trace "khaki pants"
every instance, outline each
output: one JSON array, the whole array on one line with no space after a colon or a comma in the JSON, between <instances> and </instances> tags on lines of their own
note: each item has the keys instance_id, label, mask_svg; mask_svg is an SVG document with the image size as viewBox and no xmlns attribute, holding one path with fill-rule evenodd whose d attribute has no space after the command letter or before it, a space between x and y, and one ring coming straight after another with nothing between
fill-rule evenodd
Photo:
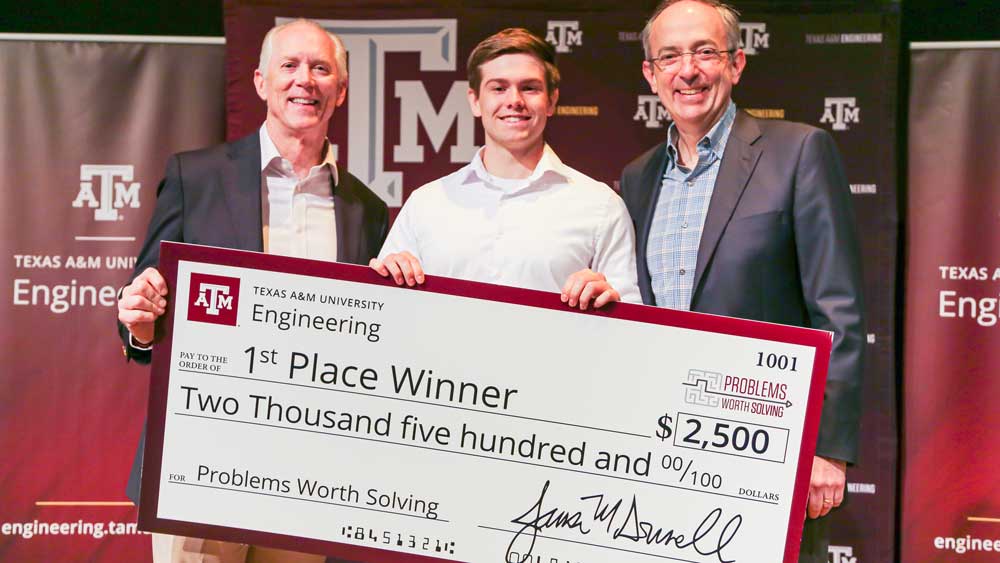
<instances>
[{"instance_id":1,"label":"khaki pants","mask_svg":"<svg viewBox=\"0 0 1000 563\"><path fill-rule=\"evenodd\" d=\"M324 555L309 554L214 540L159 534L152 534L153 563L323 563L326 559Z\"/></svg>"}]
</instances>

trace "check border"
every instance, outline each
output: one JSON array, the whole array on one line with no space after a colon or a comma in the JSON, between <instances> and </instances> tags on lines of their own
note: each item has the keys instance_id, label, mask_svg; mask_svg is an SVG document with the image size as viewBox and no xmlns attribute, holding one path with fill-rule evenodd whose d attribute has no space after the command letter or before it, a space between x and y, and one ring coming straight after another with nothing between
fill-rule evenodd
<instances>
[{"instance_id":1,"label":"check border","mask_svg":"<svg viewBox=\"0 0 1000 563\"><path fill-rule=\"evenodd\" d=\"M392 280L383 278L368 267L271 255L262 253L163 241L161 245L159 269L167 283L169 295L176 295L178 262L187 261L286 273L391 287L401 291L422 291L560 311L570 314L591 315L801 345L815 350L809 395L797 468L784 556L785 563L797 562L803 524L794 514L804 515L833 335L823 331L713 315L616 302L597 310L580 311L562 304L554 293L428 275L424 284L413 288L396 286ZM158 320L149 394L147 430L138 520L140 529L191 537L207 536L227 541L265 545L375 563L449 563L453 560L350 544L214 525L157 518L172 343L174 307L187 305L168 298L167 311Z\"/></svg>"}]
</instances>

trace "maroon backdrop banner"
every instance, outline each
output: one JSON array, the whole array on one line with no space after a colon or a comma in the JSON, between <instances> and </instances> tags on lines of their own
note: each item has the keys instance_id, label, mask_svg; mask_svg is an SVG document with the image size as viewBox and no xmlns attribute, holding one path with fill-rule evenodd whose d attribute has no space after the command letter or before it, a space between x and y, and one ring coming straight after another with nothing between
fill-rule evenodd
<instances>
[{"instance_id":1,"label":"maroon backdrop banner","mask_svg":"<svg viewBox=\"0 0 1000 563\"><path fill-rule=\"evenodd\" d=\"M220 142L223 136L223 46L83 41L1 40L0 45L0 157L0 209L4 210L0 227L0 279L5 297L0 315L0 560L16 562L69 561L149 561L150 537L135 530L136 510L123 493L143 419L147 398L148 370L125 363L114 329L116 290L128 280L151 213L168 153Z\"/></svg>"},{"instance_id":2,"label":"maroon backdrop banner","mask_svg":"<svg viewBox=\"0 0 1000 563\"><path fill-rule=\"evenodd\" d=\"M562 78L559 108L546 129L547 141L567 164L615 187L623 165L662 139L670 119L642 77L640 31L654 3L626 6L610 1L511 3L383 0L377 3L349 0L333 4L319 0L277 3L266 0L226 0L225 19L227 46L227 135L231 140L258 129L266 111L253 89L251 79L264 33L276 23L299 17L311 17L341 36L349 51L350 87L346 102L334 116L329 136L338 149L338 161L397 209L411 191L466 164L483 140L481 125L471 116L466 100L466 57L480 40L505 27L524 26L555 45ZM896 561L897 445L895 286L898 219L896 209L896 123L899 15L889 7L872 11L809 7L768 11L764 3L735 3L743 11L741 37L749 62L734 95L737 105L758 116L805 122L830 131L839 145L850 181L861 235L869 329L860 462L848 471L848 501L831 519L831 563L867 563Z\"/></svg>"},{"instance_id":3,"label":"maroon backdrop banner","mask_svg":"<svg viewBox=\"0 0 1000 563\"><path fill-rule=\"evenodd\" d=\"M1000 329L997 325L1000 288L1000 125L996 105L1000 84L1000 41L989 48L945 48L933 44L913 50L912 59L909 141L909 196L904 383L905 440L901 553L903 561L940 562L983 562L1000 560L1000 485L997 478L1000 461L1000 409L996 408L1000 390Z\"/></svg>"},{"instance_id":4,"label":"maroon backdrop banner","mask_svg":"<svg viewBox=\"0 0 1000 563\"><path fill-rule=\"evenodd\" d=\"M465 101L465 59L476 42L505 26L525 26L554 43L564 79L558 112L547 129L547 139L568 164L614 186L624 164L663 138L669 118L641 77L639 32L651 5L624 8L613 2L506 3L502 8L482 2L361 2L287 4L228 1L226 5L227 50L217 45L173 45L132 43L0 41L0 113L2 281L6 298L0 323L0 452L0 561L148 561L149 539L130 528L136 514L122 494L145 409L148 369L124 363L113 331L115 290L125 282L144 233L167 154L220 142L227 119L229 139L255 130L264 118L264 106L252 89L251 78L264 32L279 18L306 16L323 19L345 39L350 50L351 86L347 104L338 110L331 132L341 163L397 207L414 188L463 166L484 138ZM832 518L832 563L895 561L896 417L894 378L894 290L896 231L895 131L898 15L890 12L783 13L743 9L742 39L750 62L735 93L736 104L760 117L803 121L829 130L841 149L852 188L863 245L869 325L861 462L849 471L849 503Z\"/></svg>"}]
</instances>

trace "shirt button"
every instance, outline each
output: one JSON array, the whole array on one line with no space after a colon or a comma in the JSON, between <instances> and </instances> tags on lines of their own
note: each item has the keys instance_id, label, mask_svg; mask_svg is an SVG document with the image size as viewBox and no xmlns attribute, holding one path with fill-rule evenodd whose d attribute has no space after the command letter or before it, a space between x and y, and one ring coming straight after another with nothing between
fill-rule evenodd
<instances>
[{"instance_id":1,"label":"shirt button","mask_svg":"<svg viewBox=\"0 0 1000 563\"><path fill-rule=\"evenodd\" d=\"M686 229L688 227L688 223L687 222L683 222L681 226L682 229Z\"/></svg>"},{"instance_id":2,"label":"shirt button","mask_svg":"<svg viewBox=\"0 0 1000 563\"><path fill-rule=\"evenodd\" d=\"M686 274L686 270L682 268L682 269L679 270L679 274L683 276L684 275Z\"/></svg>"},{"instance_id":3,"label":"shirt button","mask_svg":"<svg viewBox=\"0 0 1000 563\"><path fill-rule=\"evenodd\" d=\"M693 182L691 181L687 181L686 184L687 187L693 187Z\"/></svg>"}]
</instances>

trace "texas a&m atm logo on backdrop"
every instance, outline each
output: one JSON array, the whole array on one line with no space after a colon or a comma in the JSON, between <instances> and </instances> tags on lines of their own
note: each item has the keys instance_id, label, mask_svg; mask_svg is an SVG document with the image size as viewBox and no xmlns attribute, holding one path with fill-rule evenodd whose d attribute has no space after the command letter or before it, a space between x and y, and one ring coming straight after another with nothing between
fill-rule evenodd
<instances>
[{"instance_id":1,"label":"texas a&m atm logo on backdrop","mask_svg":"<svg viewBox=\"0 0 1000 563\"><path fill-rule=\"evenodd\" d=\"M662 128L671 121L671 117L660 101L658 96L654 94L652 95L638 95L637 100L637 109L633 117L633 121L639 121L644 123L646 128Z\"/></svg>"},{"instance_id":2,"label":"texas a&m atm logo on backdrop","mask_svg":"<svg viewBox=\"0 0 1000 563\"><path fill-rule=\"evenodd\" d=\"M425 146L418 136L418 124L422 124L434 153L443 152L446 136L454 124L456 131L455 143L448 148L450 163L464 165L472 159L478 149L474 141L476 119L469 110L467 100L468 80L454 80L442 104L435 109L423 80L396 80L388 77L386 55L390 53L417 53L419 57L419 72L428 74L436 72L454 73L461 61L457 51L457 19L352 20L316 19L317 23L340 37L349 55L351 81L350 110L347 114L347 144L350 148L346 167L391 207L401 207L403 200L403 172L389 169L392 164L425 162ZM387 120L386 95L394 95L399 101L399 144L391 147L392 159L387 162L385 137ZM275 19L276 25L294 21L294 18L280 17ZM336 156L337 145L331 145Z\"/></svg>"},{"instance_id":3,"label":"texas a&m atm logo on backdrop","mask_svg":"<svg viewBox=\"0 0 1000 563\"><path fill-rule=\"evenodd\" d=\"M188 320L232 326L237 325L240 279L236 278L205 274L191 273L189 292Z\"/></svg>"},{"instance_id":4,"label":"texas a&m atm logo on backdrop","mask_svg":"<svg viewBox=\"0 0 1000 563\"><path fill-rule=\"evenodd\" d=\"M83 164L80 168L80 177L79 190L71 206L75 208L94 208L94 220L99 221L117 221L122 220L119 210L127 207L140 208L139 192L141 187L140 182L133 182L134 170L133 165L109 165Z\"/></svg>"},{"instance_id":5,"label":"texas a&m atm logo on backdrop","mask_svg":"<svg viewBox=\"0 0 1000 563\"><path fill-rule=\"evenodd\" d=\"M825 106L824 111L820 119L820 124L832 124L833 131L844 131L850 129L849 124L855 124L860 123L860 109L857 105L857 101L856 97L827 97L824 101Z\"/></svg>"},{"instance_id":6,"label":"texas a&m atm logo on backdrop","mask_svg":"<svg viewBox=\"0 0 1000 563\"><path fill-rule=\"evenodd\" d=\"M761 50L769 48L770 35L766 30L766 23L760 22L739 22L740 34L740 45L743 49L746 55L757 55Z\"/></svg>"},{"instance_id":7,"label":"texas a&m atm logo on backdrop","mask_svg":"<svg viewBox=\"0 0 1000 563\"><path fill-rule=\"evenodd\" d=\"M583 36L583 31L579 29L580 27L579 21L557 20L549 20L547 23L547 32L545 40L554 46L557 53L571 53L573 46L582 46Z\"/></svg>"}]
</instances>

